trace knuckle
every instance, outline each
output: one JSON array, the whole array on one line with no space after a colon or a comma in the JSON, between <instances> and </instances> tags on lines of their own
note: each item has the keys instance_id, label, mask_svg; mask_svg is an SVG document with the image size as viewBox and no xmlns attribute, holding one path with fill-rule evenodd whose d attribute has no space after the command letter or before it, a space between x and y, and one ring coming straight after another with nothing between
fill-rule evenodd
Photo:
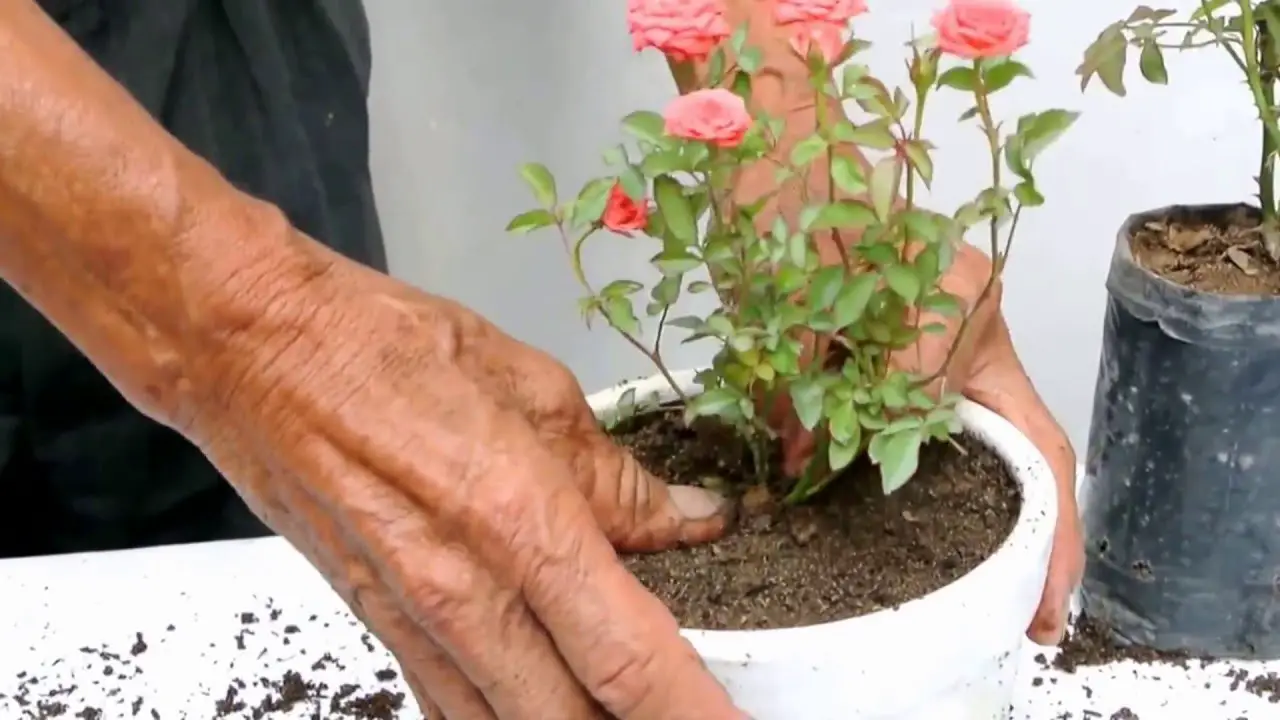
<instances>
[{"instance_id":1,"label":"knuckle","mask_svg":"<svg viewBox=\"0 0 1280 720\"><path fill-rule=\"evenodd\" d=\"M615 715L622 718L631 717L654 696L655 688L653 668L656 664L656 656L651 652L635 648L623 655L614 659L603 658L597 665L598 669L587 681L587 690Z\"/></svg>"},{"instance_id":2,"label":"knuckle","mask_svg":"<svg viewBox=\"0 0 1280 720\"><path fill-rule=\"evenodd\" d=\"M438 546L433 548L431 556L424 561L424 556L416 553L400 562L393 571L399 576L414 619L442 636L455 637L458 626L469 622L468 607L474 602L479 584L479 569L466 557L456 550Z\"/></svg>"}]
</instances>

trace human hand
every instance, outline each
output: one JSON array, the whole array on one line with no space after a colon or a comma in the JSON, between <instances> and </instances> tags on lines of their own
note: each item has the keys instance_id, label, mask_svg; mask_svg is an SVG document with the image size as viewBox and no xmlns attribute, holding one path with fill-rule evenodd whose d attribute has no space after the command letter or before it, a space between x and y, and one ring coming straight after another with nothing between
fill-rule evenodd
<instances>
[{"instance_id":1,"label":"human hand","mask_svg":"<svg viewBox=\"0 0 1280 720\"><path fill-rule=\"evenodd\" d=\"M992 269L990 257L973 247L962 243L954 263L941 282L942 288L956 297L972 313L961 336L959 318L927 315L921 323L942 323L948 330L944 333L923 335L916 345L896 354L892 360L897 368L930 376L947 362L946 373L933 388L957 392L999 414L1020 430L1046 458L1058 484L1058 517L1045 588L1027 635L1032 641L1050 646L1059 642L1065 630L1070 600L1081 580L1084 564L1083 536L1075 497L1076 459L1069 440L1035 390L1018 357L1001 310L1002 289L998 280L987 288ZM798 475L813 451L813 439L800 425L789 408L782 408L775 418L784 445L784 467L789 474Z\"/></svg>"},{"instance_id":2,"label":"human hand","mask_svg":"<svg viewBox=\"0 0 1280 720\"><path fill-rule=\"evenodd\" d=\"M395 655L427 718L525 720L597 718L718 720L743 717L680 635L673 617L618 561L610 541L628 550L651 550L712 539L724 530L723 502L700 490L669 487L643 470L600 431L573 376L556 361L516 341L457 304L424 294L300 240L301 251L287 263L238 272L243 292L261 295L262 317L202 318L206 324L237 328L203 347L205 361L188 380L179 429L198 443L262 518L298 548Z\"/></svg>"}]
</instances>

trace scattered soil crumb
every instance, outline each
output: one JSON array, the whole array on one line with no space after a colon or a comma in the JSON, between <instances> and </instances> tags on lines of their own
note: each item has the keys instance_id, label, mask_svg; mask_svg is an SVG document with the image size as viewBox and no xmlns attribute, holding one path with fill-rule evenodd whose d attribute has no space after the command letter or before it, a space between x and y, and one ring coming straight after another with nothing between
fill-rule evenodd
<instances>
[{"instance_id":1,"label":"scattered soil crumb","mask_svg":"<svg viewBox=\"0 0 1280 720\"><path fill-rule=\"evenodd\" d=\"M1080 615L1051 664L1043 654L1038 654L1035 659L1040 664L1073 674L1078 668L1104 665L1124 661L1130 661L1146 665L1169 665L1182 669L1198 668L1205 669L1226 662L1175 651L1162 651L1136 645L1124 645L1117 642L1104 624L1086 615ZM1244 668L1228 667L1225 676L1229 681L1229 689L1233 692L1245 692L1280 705L1280 673L1272 672L1253 674ZM1126 712L1130 715L1112 715L1113 719L1137 718L1131 709L1123 708L1118 712Z\"/></svg>"},{"instance_id":2,"label":"scattered soil crumb","mask_svg":"<svg viewBox=\"0 0 1280 720\"><path fill-rule=\"evenodd\" d=\"M1083 666L1095 666L1128 660L1144 664L1165 663L1186 669L1194 658L1185 653L1160 651L1137 645L1120 645L1112 637L1108 627L1086 615L1081 615L1076 621L1072 630L1062 645L1052 664L1057 669L1070 673ZM1036 659L1043 664L1045 660L1043 655L1038 655Z\"/></svg>"}]
</instances>

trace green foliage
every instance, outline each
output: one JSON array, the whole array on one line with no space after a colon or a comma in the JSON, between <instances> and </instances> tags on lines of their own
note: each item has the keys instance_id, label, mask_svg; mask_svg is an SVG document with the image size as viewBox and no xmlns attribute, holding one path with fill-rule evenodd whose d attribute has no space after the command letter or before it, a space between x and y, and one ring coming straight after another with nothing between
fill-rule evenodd
<instances>
[{"instance_id":1,"label":"green foliage","mask_svg":"<svg viewBox=\"0 0 1280 720\"><path fill-rule=\"evenodd\" d=\"M1190 12L1139 6L1125 19L1108 25L1088 47L1077 70L1083 91L1095 77L1116 96L1126 96L1125 71L1136 51L1139 75L1150 84L1165 85L1170 80L1164 51L1213 48L1224 52L1242 73L1259 117L1263 138L1258 177L1260 202L1267 235L1279 229L1274 173L1276 169L1275 156L1280 146L1280 126L1278 122L1274 85L1280 70L1280 0L1199 0L1199 6ZM1273 259L1280 260L1280 247L1271 248Z\"/></svg>"},{"instance_id":2,"label":"green foliage","mask_svg":"<svg viewBox=\"0 0 1280 720\"><path fill-rule=\"evenodd\" d=\"M924 374L905 370L899 361L926 333L941 330L948 316L963 330L968 309L939 285L967 231L978 225L987 229L994 269L983 295L995 285L1022 209L1044 203L1033 174L1036 160L1076 120L1076 113L1058 110L1030 113L1007 127L992 116L993 95L1033 73L1011 57L956 63L925 43L911 44L909 89L889 88L856 60L868 43L850 40L837 78L817 55L809 59L818 116L801 132L784 133L786 120L754 109L753 126L739 146L727 148L666 135L661 115L646 110L629 114L621 124L629 142L604 153L608 175L587 182L574 198L558 198L554 178L540 165L521 166L538 206L510 221L513 233L555 226L569 251L573 271L587 294L580 305L588 318L602 318L671 379L661 356L665 331L676 327L686 334L684 342L711 341L719 347L711 366L697 376L703 392L683 399L686 418L713 417L738 429L753 447L761 479L769 474L767 445L775 439L766 411L785 401L816 441L817 452L786 498L793 503L809 499L863 454L879 467L884 492L893 492L915 475L921 446L959 432L954 394L938 390L946 365ZM975 107L962 120L977 126L992 157L991 183L951 215L920 208L916 194L935 180L934 148L923 135L926 103L940 88L968 95ZM651 282L620 278L598 288L583 275L583 243L600 235L611 190L619 185L631 199L650 202L644 236L654 247ZM707 59L708 84L729 89L750 102L751 78L763 60L741 29ZM745 168L769 166L778 182L759 198L736 198L734 182ZM721 303L709 315L671 316L683 293L716 292ZM774 216L770 201L778 195L802 202L794 216ZM855 103L862 111L856 123L835 109L842 102ZM646 241L627 232L626 243ZM800 137L783 145L779 137Z\"/></svg>"}]
</instances>

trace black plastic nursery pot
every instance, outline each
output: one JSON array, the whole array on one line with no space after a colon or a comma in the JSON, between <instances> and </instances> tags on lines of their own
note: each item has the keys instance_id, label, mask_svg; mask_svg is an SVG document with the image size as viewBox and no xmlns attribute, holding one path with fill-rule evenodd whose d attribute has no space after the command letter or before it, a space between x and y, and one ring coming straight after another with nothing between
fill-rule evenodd
<instances>
[{"instance_id":1,"label":"black plastic nursery pot","mask_svg":"<svg viewBox=\"0 0 1280 720\"><path fill-rule=\"evenodd\" d=\"M1088 553L1083 593L1084 612L1108 625L1121 642L1212 657L1264 659L1280 658L1280 298L1218 295L1183 287L1148 271L1135 261L1130 240L1137 227L1181 214L1223 215L1241 206L1168 207L1130 217L1118 235L1108 278L1105 326L1086 462L1088 483L1083 510Z\"/></svg>"}]
</instances>

